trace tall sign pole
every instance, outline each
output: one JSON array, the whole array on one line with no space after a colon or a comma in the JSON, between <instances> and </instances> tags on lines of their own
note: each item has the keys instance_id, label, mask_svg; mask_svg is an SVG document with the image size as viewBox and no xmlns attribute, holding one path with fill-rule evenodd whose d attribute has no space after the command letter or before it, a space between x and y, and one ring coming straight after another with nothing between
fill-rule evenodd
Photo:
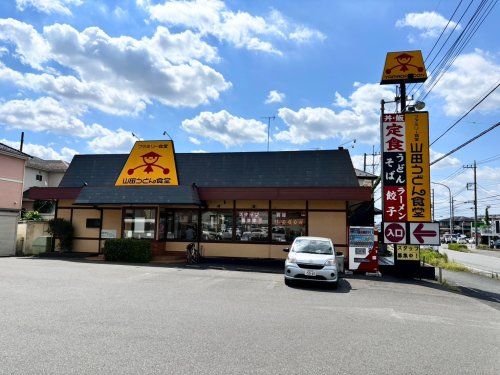
<instances>
[{"instance_id":1,"label":"tall sign pole","mask_svg":"<svg viewBox=\"0 0 500 375\"><path fill-rule=\"evenodd\" d=\"M418 254L420 245L439 244L439 226L431 221L430 161L429 156L429 119L428 112L407 111L406 84L410 83L425 82L427 75L421 51L404 51L400 52L389 52L386 57L381 84L397 84L400 89L400 112L388 114L384 112L384 100L381 101L381 127L382 177L381 175L383 223L382 227L384 243L394 244L395 249L395 266L410 269L420 265Z\"/></svg>"}]
</instances>

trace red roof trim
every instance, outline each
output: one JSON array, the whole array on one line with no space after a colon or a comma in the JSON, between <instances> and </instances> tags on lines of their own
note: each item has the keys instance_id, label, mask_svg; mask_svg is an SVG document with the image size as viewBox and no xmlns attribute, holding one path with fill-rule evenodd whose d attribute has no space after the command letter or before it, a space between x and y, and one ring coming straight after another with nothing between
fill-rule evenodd
<instances>
[{"instance_id":1,"label":"red roof trim","mask_svg":"<svg viewBox=\"0 0 500 375\"><path fill-rule=\"evenodd\" d=\"M76 199L80 193L81 188L77 188L53 187L31 187L28 191L28 198L31 199L40 200L63 199Z\"/></svg>"},{"instance_id":2,"label":"red roof trim","mask_svg":"<svg viewBox=\"0 0 500 375\"><path fill-rule=\"evenodd\" d=\"M260 199L293 200L297 199L306 200L349 200L370 201L372 198L372 189L369 187L347 187L325 188L210 188L198 187L199 196L201 200L232 199L238 200L243 199Z\"/></svg>"}]
</instances>

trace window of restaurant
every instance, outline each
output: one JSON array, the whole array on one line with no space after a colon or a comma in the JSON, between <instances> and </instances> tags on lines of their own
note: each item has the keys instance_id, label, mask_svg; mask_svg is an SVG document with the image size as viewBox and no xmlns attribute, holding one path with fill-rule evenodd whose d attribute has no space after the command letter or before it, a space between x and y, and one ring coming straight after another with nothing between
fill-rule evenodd
<instances>
[{"instance_id":1,"label":"window of restaurant","mask_svg":"<svg viewBox=\"0 0 500 375\"><path fill-rule=\"evenodd\" d=\"M198 210L171 210L161 209L159 216L159 240L178 240L193 241L197 240L198 232Z\"/></svg>"},{"instance_id":2,"label":"window of restaurant","mask_svg":"<svg viewBox=\"0 0 500 375\"><path fill-rule=\"evenodd\" d=\"M269 242L268 211L245 211L236 211L236 240L252 242Z\"/></svg>"},{"instance_id":3,"label":"window of restaurant","mask_svg":"<svg viewBox=\"0 0 500 375\"><path fill-rule=\"evenodd\" d=\"M209 211L203 211L201 219L201 239L205 241L233 241L233 212L230 210L211 210Z\"/></svg>"},{"instance_id":4,"label":"window of restaurant","mask_svg":"<svg viewBox=\"0 0 500 375\"><path fill-rule=\"evenodd\" d=\"M150 209L124 209L123 238L150 239L155 239L156 215L156 209L152 208Z\"/></svg>"},{"instance_id":5,"label":"window of restaurant","mask_svg":"<svg viewBox=\"0 0 500 375\"><path fill-rule=\"evenodd\" d=\"M276 242L291 243L297 237L306 235L306 218L307 216L305 211L272 211L272 226L271 230L272 242Z\"/></svg>"}]
</instances>

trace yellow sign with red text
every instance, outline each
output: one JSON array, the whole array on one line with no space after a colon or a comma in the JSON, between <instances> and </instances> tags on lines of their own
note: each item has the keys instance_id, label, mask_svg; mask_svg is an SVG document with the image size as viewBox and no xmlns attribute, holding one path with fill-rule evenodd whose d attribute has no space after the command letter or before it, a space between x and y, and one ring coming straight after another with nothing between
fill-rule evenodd
<instances>
[{"instance_id":1,"label":"yellow sign with red text","mask_svg":"<svg viewBox=\"0 0 500 375\"><path fill-rule=\"evenodd\" d=\"M174 186L178 185L178 179L175 160L173 141L169 140L163 141L137 141L134 146L118 178L115 183L115 186Z\"/></svg>"},{"instance_id":2,"label":"yellow sign with red text","mask_svg":"<svg viewBox=\"0 0 500 375\"><path fill-rule=\"evenodd\" d=\"M427 75L421 51L415 51L389 52L387 54L382 77L381 84L394 84L403 82L408 83L425 82Z\"/></svg>"},{"instance_id":3,"label":"yellow sign with red text","mask_svg":"<svg viewBox=\"0 0 500 375\"><path fill-rule=\"evenodd\" d=\"M407 221L412 222L431 222L431 216L430 168L429 153L429 117L428 112L408 112L404 114L405 118L406 167L406 176L407 182L406 186L407 208Z\"/></svg>"}]
</instances>

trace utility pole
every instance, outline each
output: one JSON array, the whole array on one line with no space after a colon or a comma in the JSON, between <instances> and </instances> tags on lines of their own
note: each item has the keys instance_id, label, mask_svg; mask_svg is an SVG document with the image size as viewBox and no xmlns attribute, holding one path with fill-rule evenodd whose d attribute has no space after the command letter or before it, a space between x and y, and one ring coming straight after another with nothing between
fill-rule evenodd
<instances>
[{"instance_id":1,"label":"utility pole","mask_svg":"<svg viewBox=\"0 0 500 375\"><path fill-rule=\"evenodd\" d=\"M367 155L368 154L364 153L364 164L363 171L366 172L366 161Z\"/></svg>"},{"instance_id":2,"label":"utility pole","mask_svg":"<svg viewBox=\"0 0 500 375\"><path fill-rule=\"evenodd\" d=\"M431 191L432 195L432 221L436 220L435 219L435 203L434 194L434 190L432 187Z\"/></svg>"},{"instance_id":3,"label":"utility pole","mask_svg":"<svg viewBox=\"0 0 500 375\"><path fill-rule=\"evenodd\" d=\"M367 167L372 167L372 174L376 173L375 172L375 164L376 166L375 160L375 156L381 155L379 154L381 153L373 151L375 150L375 146L373 144L372 149L372 153L370 154L364 153L364 166L363 170L366 172L367 171ZM372 156L372 162L371 164L367 164L367 156L370 155Z\"/></svg>"},{"instance_id":4,"label":"utility pole","mask_svg":"<svg viewBox=\"0 0 500 375\"><path fill-rule=\"evenodd\" d=\"M447 185L440 183L431 181L432 184L436 184L444 187L448 189L449 197L449 218L450 234L452 234L453 222L453 200L451 190Z\"/></svg>"},{"instance_id":5,"label":"utility pole","mask_svg":"<svg viewBox=\"0 0 500 375\"><path fill-rule=\"evenodd\" d=\"M476 171L477 167L475 159L473 165L466 165L462 167L466 168L473 169L474 183L473 181L474 189L474 234L476 248L478 244L477 231L477 176Z\"/></svg>"},{"instance_id":6,"label":"utility pole","mask_svg":"<svg viewBox=\"0 0 500 375\"><path fill-rule=\"evenodd\" d=\"M267 151L269 152L270 133L270 126L271 120L275 120L275 116L274 115L272 116L264 116L261 118L269 120L268 121L267 134Z\"/></svg>"}]
</instances>

